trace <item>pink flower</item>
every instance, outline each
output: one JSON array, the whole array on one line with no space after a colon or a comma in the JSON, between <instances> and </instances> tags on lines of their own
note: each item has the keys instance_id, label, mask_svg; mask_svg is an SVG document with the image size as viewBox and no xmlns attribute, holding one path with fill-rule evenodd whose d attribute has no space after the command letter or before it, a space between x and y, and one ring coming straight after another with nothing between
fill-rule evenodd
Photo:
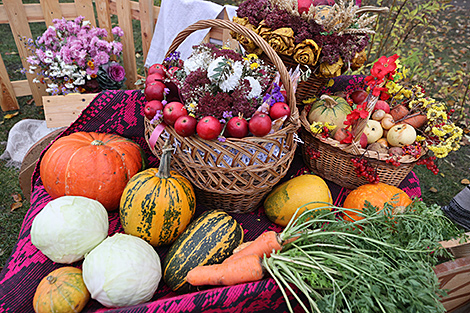
<instances>
[{"instance_id":1,"label":"pink flower","mask_svg":"<svg viewBox=\"0 0 470 313\"><path fill-rule=\"evenodd\" d=\"M112 42L112 49L113 47L112 53L116 55L119 55L122 51L123 46L122 43L118 42Z\"/></svg>"},{"instance_id":2,"label":"pink flower","mask_svg":"<svg viewBox=\"0 0 470 313\"><path fill-rule=\"evenodd\" d=\"M86 70L87 75L93 76L97 74L98 72L98 67L96 67L93 69L92 70L89 66Z\"/></svg>"},{"instance_id":3,"label":"pink flower","mask_svg":"<svg viewBox=\"0 0 470 313\"><path fill-rule=\"evenodd\" d=\"M112 62L108 68L107 71L109 77L115 81L118 82L122 81L125 77L125 71L123 67L117 63L116 62Z\"/></svg>"},{"instance_id":4,"label":"pink flower","mask_svg":"<svg viewBox=\"0 0 470 313\"><path fill-rule=\"evenodd\" d=\"M107 63L109 60L109 55L105 52L101 52L103 51L99 52L98 52L94 58L95 64L97 66Z\"/></svg>"},{"instance_id":5,"label":"pink flower","mask_svg":"<svg viewBox=\"0 0 470 313\"><path fill-rule=\"evenodd\" d=\"M112 30L112 34L115 36L122 37L124 34L123 30L119 27L114 27Z\"/></svg>"}]
</instances>

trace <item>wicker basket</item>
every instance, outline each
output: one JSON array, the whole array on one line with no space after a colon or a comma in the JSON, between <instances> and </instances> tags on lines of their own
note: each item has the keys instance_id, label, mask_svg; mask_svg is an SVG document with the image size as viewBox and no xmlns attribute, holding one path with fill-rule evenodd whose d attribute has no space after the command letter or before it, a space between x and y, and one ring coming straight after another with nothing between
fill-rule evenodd
<instances>
[{"instance_id":1,"label":"wicker basket","mask_svg":"<svg viewBox=\"0 0 470 313\"><path fill-rule=\"evenodd\" d=\"M376 169L380 182L395 186L398 186L415 166L418 159L406 154L399 160L400 164L398 167L386 162L390 157L388 153L380 153L361 148L358 140L350 144L341 144L332 138L324 138L320 135L312 133L310 129L310 124L307 119L308 111L308 107L304 107L301 113L300 119L302 126L301 133L301 137L304 142L302 146L302 153L304 161L310 170L325 179L332 181L341 186L350 189L354 189L362 185L369 183L369 181L363 177L358 177L351 159L362 155ZM360 119L357 126L354 130L355 138L360 138L369 118L364 119ZM376 98L368 102L367 110L371 112L377 100ZM310 148L320 153L318 158L313 158L309 153Z\"/></svg>"},{"instance_id":2,"label":"wicker basket","mask_svg":"<svg viewBox=\"0 0 470 313\"><path fill-rule=\"evenodd\" d=\"M213 27L227 29L245 35L257 43L270 57L280 74L282 82L286 87L288 101L292 114L280 130L262 137L247 137L239 139L227 138L225 142L203 140L199 136L181 137L175 132L173 127L166 127L163 131L161 126L152 125L149 120L145 118L145 131L146 139L153 153L157 156L161 156L161 148L167 138L174 140L176 147L172 162L172 167L192 182L195 188L197 201L209 208L222 209L228 212L245 213L255 210L265 196L280 179L284 177L291 164L297 144L293 137L300 126L299 115L289 75L283 63L271 47L257 34L241 25L225 20L202 20L190 26L178 34L169 48L167 55L175 51L180 44L192 33L198 30Z\"/></svg>"}]
</instances>

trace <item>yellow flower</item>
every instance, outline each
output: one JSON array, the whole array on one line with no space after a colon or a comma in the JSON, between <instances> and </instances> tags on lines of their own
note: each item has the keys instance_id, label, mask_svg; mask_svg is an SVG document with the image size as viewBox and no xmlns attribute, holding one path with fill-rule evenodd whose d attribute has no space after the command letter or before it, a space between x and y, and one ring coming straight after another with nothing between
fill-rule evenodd
<instances>
[{"instance_id":1,"label":"yellow flower","mask_svg":"<svg viewBox=\"0 0 470 313\"><path fill-rule=\"evenodd\" d=\"M448 154L448 150L444 147L439 145L437 146L430 146L428 147L434 154L437 158L443 158L447 156Z\"/></svg>"},{"instance_id":2,"label":"yellow flower","mask_svg":"<svg viewBox=\"0 0 470 313\"><path fill-rule=\"evenodd\" d=\"M258 59L258 56L255 54L248 54L246 57L247 60Z\"/></svg>"},{"instance_id":3,"label":"yellow flower","mask_svg":"<svg viewBox=\"0 0 470 313\"><path fill-rule=\"evenodd\" d=\"M303 100L303 103L306 104L310 104L316 101L318 99L314 98L311 98Z\"/></svg>"},{"instance_id":4,"label":"yellow flower","mask_svg":"<svg viewBox=\"0 0 470 313\"><path fill-rule=\"evenodd\" d=\"M417 134L416 141L421 142L425 140L425 137L421 136L422 135L418 135Z\"/></svg>"},{"instance_id":5,"label":"yellow flower","mask_svg":"<svg viewBox=\"0 0 470 313\"><path fill-rule=\"evenodd\" d=\"M435 127L433 127L432 130L432 134L433 134L439 137L443 137L446 133L446 132L439 128Z\"/></svg>"},{"instance_id":6,"label":"yellow flower","mask_svg":"<svg viewBox=\"0 0 470 313\"><path fill-rule=\"evenodd\" d=\"M268 42L273 49L277 52L281 54L291 56L294 51L294 32L292 28L286 27L282 27L284 28L279 28L271 32L269 37Z\"/></svg>"},{"instance_id":7,"label":"yellow flower","mask_svg":"<svg viewBox=\"0 0 470 313\"><path fill-rule=\"evenodd\" d=\"M321 48L317 44L316 42L310 39L307 39L296 45L294 51L293 58L298 64L312 65L312 66L316 64L319 58L321 52Z\"/></svg>"},{"instance_id":8,"label":"yellow flower","mask_svg":"<svg viewBox=\"0 0 470 313\"><path fill-rule=\"evenodd\" d=\"M253 69L255 69L259 67L259 64L255 62L255 63L250 64L250 68Z\"/></svg>"},{"instance_id":9,"label":"yellow flower","mask_svg":"<svg viewBox=\"0 0 470 313\"><path fill-rule=\"evenodd\" d=\"M446 112L439 110L433 109L435 108L430 108L427 113L427 117L429 121L433 121L438 119L440 118L444 120L445 121L447 120L447 116Z\"/></svg>"},{"instance_id":10,"label":"yellow flower","mask_svg":"<svg viewBox=\"0 0 470 313\"><path fill-rule=\"evenodd\" d=\"M321 122L313 122L310 126L310 130L314 133L319 133L323 131L323 127L326 126Z\"/></svg>"},{"instance_id":11,"label":"yellow flower","mask_svg":"<svg viewBox=\"0 0 470 313\"><path fill-rule=\"evenodd\" d=\"M333 64L329 64L328 62L324 62L320 64L319 71L320 69L320 75L327 78L332 78L341 75L341 69L344 64L341 58L337 61L337 62Z\"/></svg>"},{"instance_id":12,"label":"yellow flower","mask_svg":"<svg viewBox=\"0 0 470 313\"><path fill-rule=\"evenodd\" d=\"M338 125L329 124L329 122L327 122L323 125L329 129L327 130L334 130L337 126Z\"/></svg>"}]
</instances>

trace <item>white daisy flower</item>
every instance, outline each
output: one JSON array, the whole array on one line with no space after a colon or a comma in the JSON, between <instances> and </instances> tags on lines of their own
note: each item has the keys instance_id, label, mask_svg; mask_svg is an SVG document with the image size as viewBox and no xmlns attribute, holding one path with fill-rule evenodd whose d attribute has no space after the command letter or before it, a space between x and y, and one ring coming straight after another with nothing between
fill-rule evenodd
<instances>
[{"instance_id":1,"label":"white daisy flower","mask_svg":"<svg viewBox=\"0 0 470 313\"><path fill-rule=\"evenodd\" d=\"M244 78L249 81L251 89L251 90L247 97L249 99L255 98L260 96L262 91L261 88L261 86L258 80L257 81L254 77L248 76Z\"/></svg>"}]
</instances>

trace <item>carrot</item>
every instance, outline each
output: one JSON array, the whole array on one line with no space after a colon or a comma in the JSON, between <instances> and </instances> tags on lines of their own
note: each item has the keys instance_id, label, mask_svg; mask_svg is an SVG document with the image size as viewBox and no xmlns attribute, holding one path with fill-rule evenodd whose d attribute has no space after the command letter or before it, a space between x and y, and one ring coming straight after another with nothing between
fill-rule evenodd
<instances>
[{"instance_id":1,"label":"carrot","mask_svg":"<svg viewBox=\"0 0 470 313\"><path fill-rule=\"evenodd\" d=\"M270 256L273 250L277 251L281 250L282 246L279 239L279 234L273 231L267 231L246 246L223 261L223 263L228 263L238 259L239 258L244 256L253 254L259 256L261 259L265 254L267 258Z\"/></svg>"},{"instance_id":2,"label":"carrot","mask_svg":"<svg viewBox=\"0 0 470 313\"><path fill-rule=\"evenodd\" d=\"M216 285L221 285L228 286L261 280L264 276L264 269L261 263L261 258L256 255L252 254L250 255L246 255L239 258L234 262L203 266L199 266L189 271L186 277L186 281L193 286Z\"/></svg>"}]
</instances>

